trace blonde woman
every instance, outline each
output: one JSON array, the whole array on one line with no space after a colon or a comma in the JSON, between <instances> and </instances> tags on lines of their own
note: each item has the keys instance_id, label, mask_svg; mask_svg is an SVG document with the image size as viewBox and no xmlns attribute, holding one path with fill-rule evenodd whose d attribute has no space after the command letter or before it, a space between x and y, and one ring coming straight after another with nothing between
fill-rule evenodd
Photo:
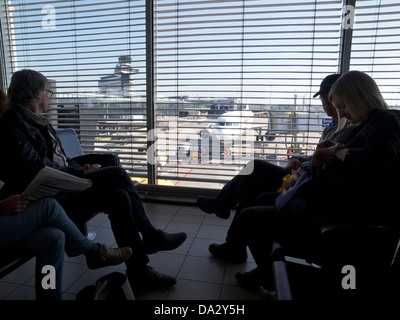
<instances>
[{"instance_id":1,"label":"blonde woman","mask_svg":"<svg viewBox=\"0 0 400 320\"><path fill-rule=\"evenodd\" d=\"M377 125L382 125L381 118L387 117L391 118L390 113L377 112L390 109L382 96L378 87L373 79L365 73L357 71L350 71L340 78L334 85L330 91L329 98L339 114L339 118L346 119L353 124L359 125L368 120L360 129L355 131L366 133L371 132L370 124ZM328 159L335 152L334 156L343 161L349 150L343 145L339 145L331 141L327 141L320 145L314 156L314 164L319 159ZM391 141L385 141L384 145L388 144ZM380 135L380 141L384 137ZM373 116L379 114L378 118ZM367 129L363 129L366 125Z\"/></svg>"},{"instance_id":2,"label":"blonde woman","mask_svg":"<svg viewBox=\"0 0 400 320\"><path fill-rule=\"evenodd\" d=\"M332 224L359 224L399 226L398 212L392 209L397 207L399 188L398 183L400 175L398 168L400 161L400 111L390 110L374 80L366 74L358 71L350 71L339 78L330 90L329 97L340 116L345 118L351 123L356 125L345 144L337 144L331 141L322 142L312 157L312 164L322 168L319 175L298 192L298 196L279 211L274 207L255 207L244 209L239 215L238 219L248 245L258 267L250 272L237 273L236 277L240 284L252 288L262 286L269 290L273 290L273 283L271 273L271 255L272 243L277 240L290 250L311 250L320 243L320 227Z\"/></svg>"}]
</instances>

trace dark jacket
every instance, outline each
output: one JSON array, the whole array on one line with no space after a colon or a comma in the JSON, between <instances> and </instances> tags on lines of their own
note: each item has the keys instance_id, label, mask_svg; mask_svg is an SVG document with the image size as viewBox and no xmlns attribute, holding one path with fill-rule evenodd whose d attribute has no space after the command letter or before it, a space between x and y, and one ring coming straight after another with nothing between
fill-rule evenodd
<instances>
[{"instance_id":1,"label":"dark jacket","mask_svg":"<svg viewBox=\"0 0 400 320\"><path fill-rule=\"evenodd\" d=\"M343 162L337 159L333 159L326 170L316 179L310 190L306 190L306 197L310 200L310 204L314 206L314 215L319 223L325 225L331 223L361 223L398 224L400 214L394 208L398 206L400 168L400 111L392 110L383 111L374 109L366 120L352 131L345 145L350 149Z\"/></svg>"},{"instance_id":2,"label":"dark jacket","mask_svg":"<svg viewBox=\"0 0 400 320\"><path fill-rule=\"evenodd\" d=\"M54 129L50 124L43 126L34 121L23 111L21 107L16 106L4 112L0 117L0 150L1 154L0 161L0 180L4 181L5 185L2 191L11 194L20 194L27 186L43 166L52 167L77 176L82 176L84 172L83 167L71 159L67 158L68 166L63 167L53 161L53 146L49 131L58 139Z\"/></svg>"}]
</instances>

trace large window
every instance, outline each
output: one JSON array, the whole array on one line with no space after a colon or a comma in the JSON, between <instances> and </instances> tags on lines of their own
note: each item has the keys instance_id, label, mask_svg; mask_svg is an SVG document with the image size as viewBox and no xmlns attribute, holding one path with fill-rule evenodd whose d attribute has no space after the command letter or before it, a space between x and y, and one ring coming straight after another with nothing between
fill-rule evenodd
<instances>
[{"instance_id":1,"label":"large window","mask_svg":"<svg viewBox=\"0 0 400 320\"><path fill-rule=\"evenodd\" d=\"M170 161L158 168L159 176L175 179L182 185L191 185L194 180L204 186L226 181L242 167L251 158L267 159L277 164L285 165L289 154L298 153L308 154L314 149L322 129L329 120L323 112L319 99L311 98L318 90L321 80L329 74L338 72L338 61L341 38L342 1L304 1L288 0L279 2L258 0L248 1L193 1L189 0L169 1L156 1L156 64L157 120L161 125L160 130L164 129L172 134L166 136L169 143L167 151L169 157L177 155L177 161ZM174 120L168 124L164 123L165 118Z\"/></svg>"},{"instance_id":2,"label":"large window","mask_svg":"<svg viewBox=\"0 0 400 320\"><path fill-rule=\"evenodd\" d=\"M397 108L400 98L400 43L399 39L400 4L389 0L357 1L345 15L354 22L344 41L344 22L342 10L346 3L341 0L286 0L279 2L268 0L195 0L109 1L80 0L76 1L24 1L8 0L3 2L1 22L3 46L2 67L5 88L13 71L25 68L36 69L49 78L56 93L51 101L48 116L55 127L72 127L76 129L85 152L108 152L118 154L130 175L141 181L172 186L219 188L253 158L264 159L284 166L289 156L296 153L311 154L324 127L330 123L318 99L313 97L322 79L329 74L339 72L341 68L365 71L376 79L390 105Z\"/></svg>"},{"instance_id":3,"label":"large window","mask_svg":"<svg viewBox=\"0 0 400 320\"><path fill-rule=\"evenodd\" d=\"M367 73L375 79L381 90L386 100L391 108L400 108L400 40L399 36L400 32L400 1L382 0L381 1L371 0L363 1L357 1L355 19L355 24L352 37L352 45L350 65L350 70L359 70Z\"/></svg>"}]
</instances>

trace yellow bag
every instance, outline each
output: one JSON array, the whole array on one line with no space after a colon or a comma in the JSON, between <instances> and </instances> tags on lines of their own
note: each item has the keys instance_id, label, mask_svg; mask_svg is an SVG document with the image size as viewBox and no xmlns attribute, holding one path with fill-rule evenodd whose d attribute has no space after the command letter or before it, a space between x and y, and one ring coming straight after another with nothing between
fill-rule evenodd
<instances>
[{"instance_id":1,"label":"yellow bag","mask_svg":"<svg viewBox=\"0 0 400 320\"><path fill-rule=\"evenodd\" d=\"M282 185L277 191L278 193L282 193L287 185L292 181L294 176L295 176L296 171L292 171L292 174L289 174L283 177Z\"/></svg>"}]
</instances>

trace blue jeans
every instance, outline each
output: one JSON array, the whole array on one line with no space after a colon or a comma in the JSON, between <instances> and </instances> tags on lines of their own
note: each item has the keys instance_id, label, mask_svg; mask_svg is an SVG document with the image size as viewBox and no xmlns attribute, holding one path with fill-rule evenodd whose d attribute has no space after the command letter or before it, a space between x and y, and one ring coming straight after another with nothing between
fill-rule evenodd
<instances>
[{"instance_id":1,"label":"blue jeans","mask_svg":"<svg viewBox=\"0 0 400 320\"><path fill-rule=\"evenodd\" d=\"M20 213L11 215L0 215L0 250L4 249L12 245L21 248L33 251L36 255L35 286L37 300L61 299L62 291L62 275L63 269L64 251L71 257L86 253L91 247L91 242L81 233L73 222L69 219L64 210L54 198L42 198L32 203ZM41 281L46 274L42 274L42 268L48 264L54 267L56 274L56 289L42 289Z\"/></svg>"}]
</instances>

